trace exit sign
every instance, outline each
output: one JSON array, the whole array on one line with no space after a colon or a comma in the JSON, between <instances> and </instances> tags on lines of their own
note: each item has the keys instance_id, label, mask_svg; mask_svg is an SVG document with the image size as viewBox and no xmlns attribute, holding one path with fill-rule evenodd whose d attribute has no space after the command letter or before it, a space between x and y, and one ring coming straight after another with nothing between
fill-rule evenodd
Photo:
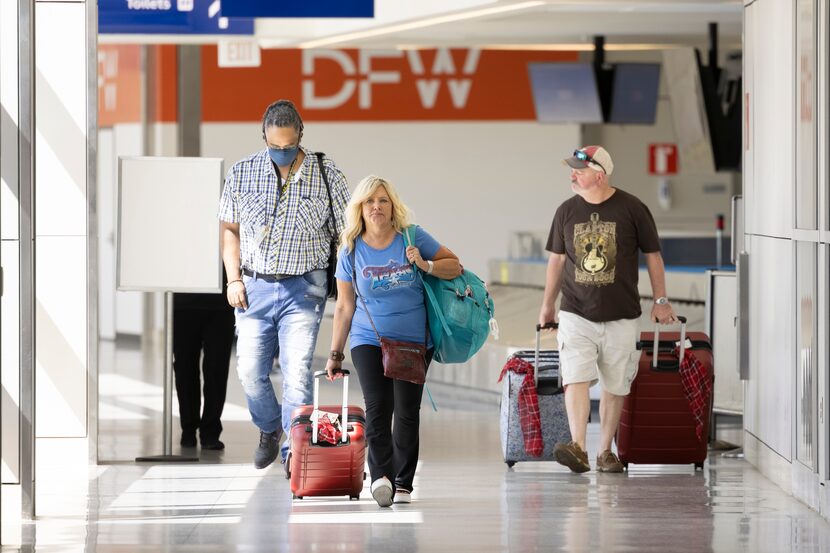
<instances>
[{"instance_id":1,"label":"exit sign","mask_svg":"<svg viewBox=\"0 0 830 553\"><path fill-rule=\"evenodd\" d=\"M218 67L259 67L261 63L260 48L258 44L255 40L227 40L223 39L218 42Z\"/></svg>"}]
</instances>

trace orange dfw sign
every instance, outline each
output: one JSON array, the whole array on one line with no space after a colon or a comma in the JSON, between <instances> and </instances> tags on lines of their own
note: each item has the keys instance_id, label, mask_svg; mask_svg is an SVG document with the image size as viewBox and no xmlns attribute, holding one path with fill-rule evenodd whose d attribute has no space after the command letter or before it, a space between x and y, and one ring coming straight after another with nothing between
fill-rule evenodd
<instances>
[{"instance_id":1,"label":"orange dfw sign","mask_svg":"<svg viewBox=\"0 0 830 553\"><path fill-rule=\"evenodd\" d=\"M489 120L534 120L535 114L526 65L531 62L577 62L577 54L570 52L501 51L468 49L391 50L298 50L262 50L261 67L219 68L216 46L204 46L202 58L202 90L203 122L257 121L268 104L279 97L295 100L305 119L335 121Z\"/></svg>"}]
</instances>

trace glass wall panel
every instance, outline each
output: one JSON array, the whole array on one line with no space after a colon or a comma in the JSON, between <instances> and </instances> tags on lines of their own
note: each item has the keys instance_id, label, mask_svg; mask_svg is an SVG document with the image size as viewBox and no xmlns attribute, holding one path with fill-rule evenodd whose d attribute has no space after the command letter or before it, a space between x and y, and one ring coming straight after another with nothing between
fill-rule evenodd
<instances>
[{"instance_id":1,"label":"glass wall panel","mask_svg":"<svg viewBox=\"0 0 830 553\"><path fill-rule=\"evenodd\" d=\"M795 212L796 229L817 230L818 197L817 178L817 68L816 46L817 38L817 11L816 0L797 0L796 36L796 63L797 83L796 104L797 112L796 123L796 184Z\"/></svg>"},{"instance_id":2,"label":"glass wall panel","mask_svg":"<svg viewBox=\"0 0 830 553\"><path fill-rule=\"evenodd\" d=\"M818 389L817 366L817 244L810 242L797 242L796 251L796 269L797 327L796 331L797 357L796 393L797 425L796 456L799 461L815 470L817 469L817 447L816 434L818 426L817 411L817 393Z\"/></svg>"}]
</instances>

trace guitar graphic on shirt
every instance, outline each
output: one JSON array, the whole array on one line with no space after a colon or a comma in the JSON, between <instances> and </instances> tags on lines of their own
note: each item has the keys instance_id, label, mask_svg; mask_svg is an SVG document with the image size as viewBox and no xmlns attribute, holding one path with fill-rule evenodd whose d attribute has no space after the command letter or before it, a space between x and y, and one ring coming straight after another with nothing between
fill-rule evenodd
<instances>
[{"instance_id":1,"label":"guitar graphic on shirt","mask_svg":"<svg viewBox=\"0 0 830 553\"><path fill-rule=\"evenodd\" d=\"M603 251L603 246L600 244L596 245L589 243L585 245L586 252L581 261L581 265L583 270L591 274L595 274L603 271L608 266L608 261Z\"/></svg>"},{"instance_id":2,"label":"guitar graphic on shirt","mask_svg":"<svg viewBox=\"0 0 830 553\"><path fill-rule=\"evenodd\" d=\"M599 213L591 213L588 222L574 224L573 242L575 251L575 273L574 277L577 284L592 286L603 286L615 283L617 250L616 237L616 222L600 220Z\"/></svg>"}]
</instances>

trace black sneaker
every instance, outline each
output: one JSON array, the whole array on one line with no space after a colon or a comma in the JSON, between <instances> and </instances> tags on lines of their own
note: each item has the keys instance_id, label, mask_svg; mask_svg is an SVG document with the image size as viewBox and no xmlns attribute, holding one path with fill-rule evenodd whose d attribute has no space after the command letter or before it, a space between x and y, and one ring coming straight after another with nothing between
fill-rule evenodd
<instances>
[{"instance_id":1,"label":"black sneaker","mask_svg":"<svg viewBox=\"0 0 830 553\"><path fill-rule=\"evenodd\" d=\"M214 440L205 440L201 442L201 448L204 450L225 450L225 444L219 439Z\"/></svg>"},{"instance_id":2,"label":"black sneaker","mask_svg":"<svg viewBox=\"0 0 830 553\"><path fill-rule=\"evenodd\" d=\"M180 442L180 446L189 448L196 447L197 443L195 432L191 433L187 433L183 432Z\"/></svg>"},{"instance_id":3,"label":"black sneaker","mask_svg":"<svg viewBox=\"0 0 830 553\"><path fill-rule=\"evenodd\" d=\"M260 438L259 445L255 452L254 461L254 466L258 469L263 469L270 465L277 457L279 453L279 437L282 432L278 430L272 433L260 432Z\"/></svg>"}]
</instances>

